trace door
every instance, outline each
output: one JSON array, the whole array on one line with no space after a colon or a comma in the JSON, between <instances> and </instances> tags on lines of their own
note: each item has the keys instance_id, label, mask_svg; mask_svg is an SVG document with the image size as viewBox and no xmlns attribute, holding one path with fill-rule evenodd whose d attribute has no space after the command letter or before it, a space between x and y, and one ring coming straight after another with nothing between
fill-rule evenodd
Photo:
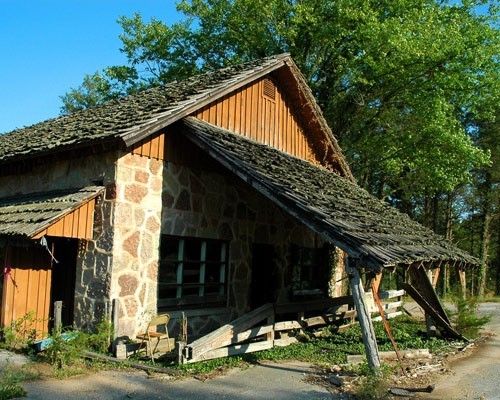
<instances>
[{"instance_id":1,"label":"door","mask_svg":"<svg viewBox=\"0 0 500 400\"><path fill-rule=\"evenodd\" d=\"M252 247L252 270L251 293L251 308L254 309L266 303L274 303L276 300L276 289L275 284L276 276L275 249L273 245L265 244L254 244Z\"/></svg>"}]
</instances>

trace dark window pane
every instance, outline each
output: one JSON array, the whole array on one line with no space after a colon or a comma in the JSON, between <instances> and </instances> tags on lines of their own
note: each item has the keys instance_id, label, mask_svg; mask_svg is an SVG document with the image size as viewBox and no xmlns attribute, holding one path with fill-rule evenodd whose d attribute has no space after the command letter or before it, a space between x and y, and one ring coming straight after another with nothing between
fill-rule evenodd
<instances>
[{"instance_id":1,"label":"dark window pane","mask_svg":"<svg viewBox=\"0 0 500 400\"><path fill-rule=\"evenodd\" d=\"M222 243L220 242L212 241L208 241L206 247L206 260L209 261L220 261L221 259L221 251Z\"/></svg>"},{"instance_id":2,"label":"dark window pane","mask_svg":"<svg viewBox=\"0 0 500 400\"><path fill-rule=\"evenodd\" d=\"M199 261L201 258L201 241L193 239L186 239L184 242L184 260L190 260Z\"/></svg>"},{"instance_id":3,"label":"dark window pane","mask_svg":"<svg viewBox=\"0 0 500 400\"><path fill-rule=\"evenodd\" d=\"M176 283L177 281L177 267L178 263L174 262L162 262L160 267L159 276L159 282L162 283Z\"/></svg>"},{"instance_id":4,"label":"dark window pane","mask_svg":"<svg viewBox=\"0 0 500 400\"><path fill-rule=\"evenodd\" d=\"M162 235L160 251L160 259L178 260L178 249L179 239L166 236L167 235Z\"/></svg>"}]
</instances>

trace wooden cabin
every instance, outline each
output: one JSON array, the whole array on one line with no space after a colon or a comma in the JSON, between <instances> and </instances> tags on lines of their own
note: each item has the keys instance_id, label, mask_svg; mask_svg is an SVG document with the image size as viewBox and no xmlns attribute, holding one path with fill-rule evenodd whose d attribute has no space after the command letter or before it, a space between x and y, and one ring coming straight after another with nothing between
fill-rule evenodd
<instances>
[{"instance_id":1,"label":"wooden cabin","mask_svg":"<svg viewBox=\"0 0 500 400\"><path fill-rule=\"evenodd\" d=\"M168 312L175 317L183 313L189 318L189 336L199 337L265 304L299 303L340 296L345 256L372 272L395 267L434 269L446 262L462 268L477 261L440 237L369 195L357 186L340 149L300 71L286 53L146 90L96 107L0 135L0 259L4 271L1 307L1 326L7 326L30 312L36 317L38 334L49 331L52 302L63 300L63 325L88 328L110 313L113 300L119 305L119 336L134 337L154 313Z\"/></svg>"}]
</instances>

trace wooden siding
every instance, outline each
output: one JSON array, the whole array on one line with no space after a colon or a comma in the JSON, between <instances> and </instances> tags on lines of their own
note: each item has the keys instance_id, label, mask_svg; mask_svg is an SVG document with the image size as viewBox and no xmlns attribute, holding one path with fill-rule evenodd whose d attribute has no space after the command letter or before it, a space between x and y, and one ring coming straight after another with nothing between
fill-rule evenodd
<instances>
[{"instance_id":1,"label":"wooden siding","mask_svg":"<svg viewBox=\"0 0 500 400\"><path fill-rule=\"evenodd\" d=\"M48 227L31 238L36 239L46 235L50 236L81 239L86 239L88 240L92 239L93 227L93 218L95 206L95 198L83 204L76 209L65 215L60 219L53 223Z\"/></svg>"},{"instance_id":2,"label":"wooden siding","mask_svg":"<svg viewBox=\"0 0 500 400\"><path fill-rule=\"evenodd\" d=\"M314 152L306 136L290 100L284 92L276 84L274 100L270 92L269 78L264 78L245 86L194 113L193 116L253 140L260 142L306 160L311 161L315 160Z\"/></svg>"},{"instance_id":3,"label":"wooden siding","mask_svg":"<svg viewBox=\"0 0 500 400\"><path fill-rule=\"evenodd\" d=\"M1 327L10 327L11 323L17 321L32 311L33 315L20 330L27 334L35 329L37 338L41 338L44 333L48 333L50 306L51 285L52 271L50 267L50 258L45 249L33 248L12 247L6 249L5 267L10 267L10 275L4 278L1 315Z\"/></svg>"},{"instance_id":4,"label":"wooden siding","mask_svg":"<svg viewBox=\"0 0 500 400\"><path fill-rule=\"evenodd\" d=\"M165 134L161 131L151 137L142 140L135 145L132 149L132 154L134 154L160 160L164 160L165 138Z\"/></svg>"}]
</instances>

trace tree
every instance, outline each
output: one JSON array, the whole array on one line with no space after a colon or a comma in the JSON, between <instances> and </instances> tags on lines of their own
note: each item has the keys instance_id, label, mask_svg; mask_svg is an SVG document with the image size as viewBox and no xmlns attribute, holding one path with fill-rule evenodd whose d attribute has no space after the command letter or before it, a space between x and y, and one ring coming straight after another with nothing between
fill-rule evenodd
<instances>
[{"instance_id":1,"label":"tree","mask_svg":"<svg viewBox=\"0 0 500 400\"><path fill-rule=\"evenodd\" d=\"M478 121L493 121L499 90L498 49L498 5L492 4L487 15L477 15L471 2L420 0L226 0L184 0L177 7L186 17L182 22L168 26L154 18L146 24L139 15L121 18L123 50L129 65L109 68L99 74L86 77L83 86L63 96L64 111L68 112L146 87L185 77L194 73L282 52L289 52L305 75L342 146L360 184L381 198L418 217L420 203L430 204L468 180L471 169L485 165L488 157L471 139L471 126Z\"/></svg>"}]
</instances>

